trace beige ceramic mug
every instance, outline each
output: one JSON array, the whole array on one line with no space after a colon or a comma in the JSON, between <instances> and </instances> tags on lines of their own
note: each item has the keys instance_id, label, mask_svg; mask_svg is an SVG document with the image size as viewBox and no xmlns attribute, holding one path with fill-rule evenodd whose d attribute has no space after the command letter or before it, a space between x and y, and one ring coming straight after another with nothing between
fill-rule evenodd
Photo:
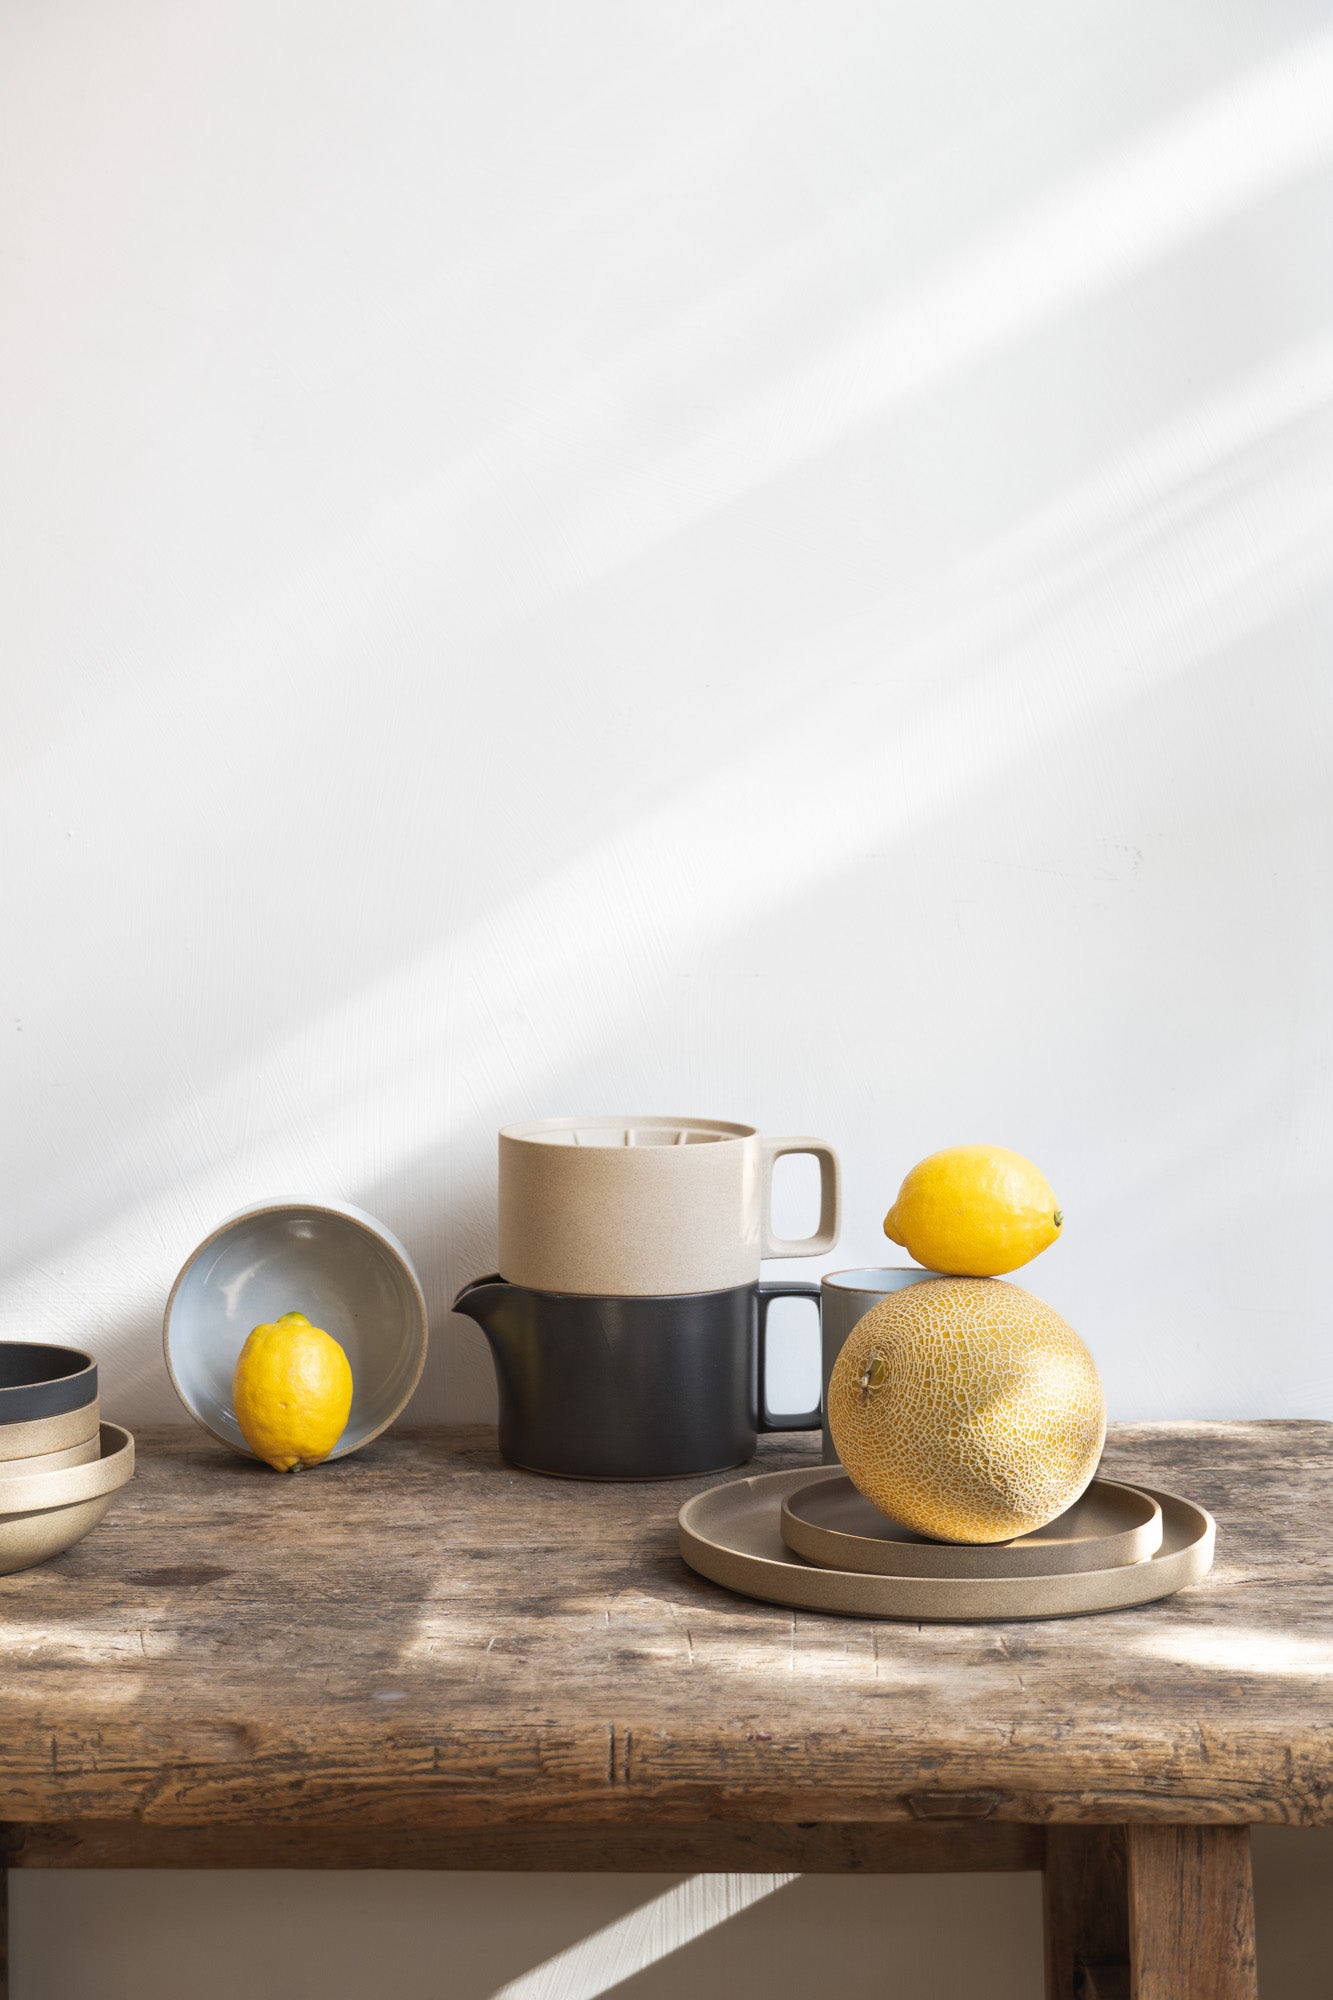
<instances>
[{"instance_id":1,"label":"beige ceramic mug","mask_svg":"<svg viewBox=\"0 0 1333 2000\"><path fill-rule=\"evenodd\" d=\"M505 1128L499 1136L499 1265L506 1281L536 1291L611 1297L642 1297L727 1290L756 1282L761 1259L825 1255L838 1241L840 1187L838 1162L830 1146L812 1137L766 1138L747 1125L707 1119L618 1116L545 1120ZM776 1158L808 1152L819 1161L821 1188L819 1227L805 1240L774 1236L770 1216L772 1167Z\"/></svg>"}]
</instances>

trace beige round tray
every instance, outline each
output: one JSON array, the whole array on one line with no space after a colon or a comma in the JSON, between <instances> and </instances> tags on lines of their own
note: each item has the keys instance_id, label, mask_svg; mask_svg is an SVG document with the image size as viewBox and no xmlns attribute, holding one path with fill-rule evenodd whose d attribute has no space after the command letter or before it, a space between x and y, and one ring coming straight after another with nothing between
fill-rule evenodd
<instances>
[{"instance_id":1,"label":"beige round tray","mask_svg":"<svg viewBox=\"0 0 1333 2000\"><path fill-rule=\"evenodd\" d=\"M1161 1506L1163 1537L1158 1553L1143 1562L1109 1569L1039 1576L987 1578L891 1577L814 1567L786 1549L780 1528L781 1502L811 1480L808 1470L743 1477L695 1496L679 1510L679 1544L683 1559L700 1574L741 1594L790 1607L862 1617L945 1622L1005 1621L1069 1616L1142 1604L1170 1594L1206 1575L1212 1564L1215 1530L1211 1515L1186 1500L1157 1491L1150 1494Z\"/></svg>"},{"instance_id":2,"label":"beige round tray","mask_svg":"<svg viewBox=\"0 0 1333 2000\"><path fill-rule=\"evenodd\" d=\"M836 1470L813 1474L783 1498L779 1525L786 1547L809 1562L837 1570L892 1576L975 1578L1043 1576L1126 1566L1151 1558L1162 1544L1162 1515L1157 1500L1139 1490L1112 1480L1096 1479L1072 1507L1043 1528L1003 1544L959 1545L928 1540L885 1516L855 1488L847 1474Z\"/></svg>"},{"instance_id":3,"label":"beige round tray","mask_svg":"<svg viewBox=\"0 0 1333 2000\"><path fill-rule=\"evenodd\" d=\"M134 1443L131 1434L119 1426L104 1423L100 1427L100 1457L82 1465L24 1475L13 1472L23 1461L9 1461L0 1467L0 1517L46 1510L92 1500L115 1491L131 1477L134 1467Z\"/></svg>"}]
</instances>

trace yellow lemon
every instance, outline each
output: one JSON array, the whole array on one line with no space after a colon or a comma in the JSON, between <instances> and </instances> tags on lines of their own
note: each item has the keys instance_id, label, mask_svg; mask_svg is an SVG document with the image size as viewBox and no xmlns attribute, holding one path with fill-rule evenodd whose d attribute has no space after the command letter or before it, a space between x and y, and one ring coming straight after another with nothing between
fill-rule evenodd
<instances>
[{"instance_id":1,"label":"yellow lemon","mask_svg":"<svg viewBox=\"0 0 1333 2000\"><path fill-rule=\"evenodd\" d=\"M828 1391L829 1428L844 1467L856 1487L881 1511L924 1536L960 1543L995 1543L1032 1531L1060 1515L1088 1487L1101 1456L1106 1424L1104 1393L1096 1366L1084 1343L1054 1310L1017 1286L996 1280L948 1277L923 1281L891 1295L858 1321L835 1362Z\"/></svg>"},{"instance_id":2,"label":"yellow lemon","mask_svg":"<svg viewBox=\"0 0 1333 2000\"><path fill-rule=\"evenodd\" d=\"M347 1424L353 1393L352 1373L344 1350L328 1333L312 1325L304 1314L293 1311L253 1328L238 1358L233 1380L233 1403L238 1425L252 1452L282 1473L317 1464L329 1456Z\"/></svg>"},{"instance_id":3,"label":"yellow lemon","mask_svg":"<svg viewBox=\"0 0 1333 2000\"><path fill-rule=\"evenodd\" d=\"M883 1224L886 1235L926 1268L945 1274L987 1277L1005 1274L1029 1262L1055 1240L1065 1219L1049 1184L1033 1163L1010 1149L972 1144L945 1149L928 1157L910 1170Z\"/></svg>"}]
</instances>

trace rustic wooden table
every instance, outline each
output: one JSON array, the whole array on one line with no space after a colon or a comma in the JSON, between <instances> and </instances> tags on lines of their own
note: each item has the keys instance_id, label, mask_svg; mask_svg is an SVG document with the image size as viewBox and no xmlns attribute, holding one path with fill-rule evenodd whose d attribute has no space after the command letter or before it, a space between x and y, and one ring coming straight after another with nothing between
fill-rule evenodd
<instances>
[{"instance_id":1,"label":"rustic wooden table","mask_svg":"<svg viewBox=\"0 0 1333 2000\"><path fill-rule=\"evenodd\" d=\"M318 1474L282 1480L182 1426L141 1433L138 1474L99 1531L61 1561L0 1581L0 1812L8 1867L251 1866L672 1870L910 1871L1044 1869L1050 2000L1125 1992L1144 2000L1240 2000L1256 1991L1248 1825L1333 1821L1332 1425L1285 1422L1117 1427L1107 1448L1108 1470L1201 1500L1219 1519L1217 1568L1203 1585L1146 1609L1038 1624L921 1627L803 1615L739 1599L691 1574L676 1554L675 1515L682 1498L714 1480L638 1485L559 1483L509 1470L485 1431L403 1431ZM814 1462L814 1439L766 1442L758 1470Z\"/></svg>"}]
</instances>

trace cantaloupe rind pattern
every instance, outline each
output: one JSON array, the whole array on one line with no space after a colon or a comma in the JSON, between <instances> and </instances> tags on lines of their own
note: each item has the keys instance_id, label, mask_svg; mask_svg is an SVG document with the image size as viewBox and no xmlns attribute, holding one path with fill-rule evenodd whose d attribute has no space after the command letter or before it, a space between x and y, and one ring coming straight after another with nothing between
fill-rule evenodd
<instances>
[{"instance_id":1,"label":"cantaloupe rind pattern","mask_svg":"<svg viewBox=\"0 0 1333 2000\"><path fill-rule=\"evenodd\" d=\"M1105 1440L1105 1396L1093 1358L1080 1338L1051 1307L1015 1285L997 1279L945 1277L921 1282L883 1299L853 1329L833 1368L828 1394L828 1426L844 1467L858 1489L881 1511L917 1532L940 1540L979 1544L1005 1541L1043 1526L1073 1504L1094 1477Z\"/></svg>"}]
</instances>

